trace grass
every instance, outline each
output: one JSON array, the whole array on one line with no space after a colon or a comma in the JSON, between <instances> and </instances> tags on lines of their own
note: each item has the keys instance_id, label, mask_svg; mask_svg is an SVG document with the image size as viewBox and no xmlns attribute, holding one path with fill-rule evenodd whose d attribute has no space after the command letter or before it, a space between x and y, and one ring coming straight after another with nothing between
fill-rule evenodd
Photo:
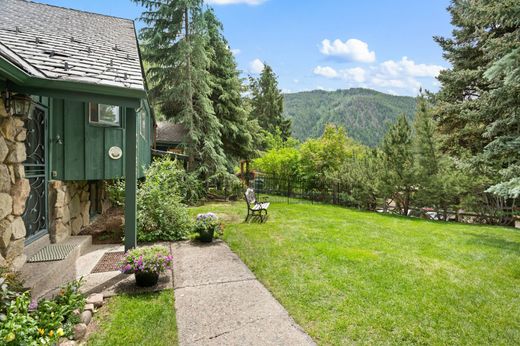
<instances>
[{"instance_id":1,"label":"grass","mask_svg":"<svg viewBox=\"0 0 520 346\"><path fill-rule=\"evenodd\" d=\"M430 344L505 345L520 344L520 231L510 228L469 225L429 221L351 210L333 206L273 203L269 210L269 222L262 224L241 222L246 212L244 202L223 204L212 204L192 209L192 213L213 211L223 217L226 223L224 239L315 341L324 345L357 344Z\"/></svg>"},{"instance_id":2,"label":"grass","mask_svg":"<svg viewBox=\"0 0 520 346\"><path fill-rule=\"evenodd\" d=\"M100 328L89 340L88 345L92 346L103 345L125 346L136 345L158 346L162 345L166 346L178 344L174 305L174 299L172 290L166 290L159 293L144 294L138 295L122 295L111 298L108 303L107 309L96 317L96 321Z\"/></svg>"}]
</instances>

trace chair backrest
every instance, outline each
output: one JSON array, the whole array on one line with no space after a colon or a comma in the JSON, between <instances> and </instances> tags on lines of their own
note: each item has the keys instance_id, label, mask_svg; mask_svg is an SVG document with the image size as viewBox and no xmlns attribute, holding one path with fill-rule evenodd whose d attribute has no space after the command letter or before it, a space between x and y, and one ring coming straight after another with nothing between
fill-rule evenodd
<instances>
[{"instance_id":1,"label":"chair backrest","mask_svg":"<svg viewBox=\"0 0 520 346\"><path fill-rule=\"evenodd\" d=\"M246 202L249 204L247 205L256 204L256 199L255 194L253 189L249 188L248 188L245 193Z\"/></svg>"}]
</instances>

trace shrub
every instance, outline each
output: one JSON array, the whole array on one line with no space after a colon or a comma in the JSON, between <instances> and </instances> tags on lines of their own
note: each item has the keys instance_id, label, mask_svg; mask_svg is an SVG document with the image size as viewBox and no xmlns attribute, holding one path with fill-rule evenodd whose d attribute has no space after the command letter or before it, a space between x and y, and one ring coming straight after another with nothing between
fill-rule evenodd
<instances>
[{"instance_id":1,"label":"shrub","mask_svg":"<svg viewBox=\"0 0 520 346\"><path fill-rule=\"evenodd\" d=\"M241 196L244 190L243 185L239 178L233 174L225 172L212 177L211 184L215 187L210 189L209 188L208 198L211 198L212 196L220 198L236 200L240 196Z\"/></svg>"},{"instance_id":2,"label":"shrub","mask_svg":"<svg viewBox=\"0 0 520 346\"><path fill-rule=\"evenodd\" d=\"M140 186L137 197L138 203L138 241L176 240L185 239L192 229L192 224L186 206L182 201L179 185L175 172L176 162L168 158L154 161L147 172L146 179Z\"/></svg>"},{"instance_id":3,"label":"shrub","mask_svg":"<svg viewBox=\"0 0 520 346\"><path fill-rule=\"evenodd\" d=\"M178 162L168 157L164 157L155 160L146 172L146 181L151 180L161 180L161 186L170 191L174 191L179 194L182 203L189 205L196 205L204 195L204 191L201 183L193 173L186 172Z\"/></svg>"},{"instance_id":4,"label":"shrub","mask_svg":"<svg viewBox=\"0 0 520 346\"><path fill-rule=\"evenodd\" d=\"M163 180L163 185L170 190L177 191L181 198L183 203L190 205L196 205L204 196L204 190L201 183L193 173L186 172L178 162L170 159L169 156L155 160L146 172L146 180L157 176ZM124 206L125 198L125 180L117 180L110 183L106 184L106 190L109 200L114 204L120 206ZM137 189L141 188L142 183L140 183Z\"/></svg>"},{"instance_id":5,"label":"shrub","mask_svg":"<svg viewBox=\"0 0 520 346\"><path fill-rule=\"evenodd\" d=\"M123 180L116 180L105 184L105 188L107 193L107 195L111 203L118 206L124 206L125 200L125 181Z\"/></svg>"},{"instance_id":6,"label":"shrub","mask_svg":"<svg viewBox=\"0 0 520 346\"><path fill-rule=\"evenodd\" d=\"M121 271L124 273L134 273L138 271L158 273L162 273L168 269L171 269L172 261L172 257L166 247L162 246L154 246L150 247L143 247L130 250L125 256L125 259L120 264Z\"/></svg>"}]
</instances>

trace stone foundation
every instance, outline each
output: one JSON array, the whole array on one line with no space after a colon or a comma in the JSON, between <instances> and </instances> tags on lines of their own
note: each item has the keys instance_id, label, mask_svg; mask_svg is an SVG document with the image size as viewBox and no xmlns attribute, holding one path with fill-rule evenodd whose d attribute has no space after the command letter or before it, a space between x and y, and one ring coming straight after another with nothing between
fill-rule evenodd
<instances>
[{"instance_id":1,"label":"stone foundation","mask_svg":"<svg viewBox=\"0 0 520 346\"><path fill-rule=\"evenodd\" d=\"M26 157L26 151L24 142L27 136L27 132L21 119L10 116L5 109L3 100L0 96L0 266L8 267L14 270L19 270L26 261L26 257L23 253L26 233L26 229L23 221L21 217L25 209L25 203L30 191L29 181L25 177L25 172L22 164Z\"/></svg>"},{"instance_id":2,"label":"stone foundation","mask_svg":"<svg viewBox=\"0 0 520 346\"><path fill-rule=\"evenodd\" d=\"M90 224L90 199L89 186L88 182L84 181L65 182L61 181L51 181L49 190L51 223L50 221L50 239L52 243L60 243L70 236L79 234L82 228Z\"/></svg>"}]
</instances>

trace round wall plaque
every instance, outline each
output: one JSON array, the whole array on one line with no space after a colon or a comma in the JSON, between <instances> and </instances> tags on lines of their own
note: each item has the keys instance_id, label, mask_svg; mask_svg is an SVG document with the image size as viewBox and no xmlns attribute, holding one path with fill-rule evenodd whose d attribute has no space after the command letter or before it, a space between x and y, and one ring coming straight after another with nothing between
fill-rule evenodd
<instances>
[{"instance_id":1,"label":"round wall plaque","mask_svg":"<svg viewBox=\"0 0 520 346\"><path fill-rule=\"evenodd\" d=\"M117 160L121 158L123 153L121 148L117 146L114 146L109 149L108 154L111 159Z\"/></svg>"}]
</instances>

